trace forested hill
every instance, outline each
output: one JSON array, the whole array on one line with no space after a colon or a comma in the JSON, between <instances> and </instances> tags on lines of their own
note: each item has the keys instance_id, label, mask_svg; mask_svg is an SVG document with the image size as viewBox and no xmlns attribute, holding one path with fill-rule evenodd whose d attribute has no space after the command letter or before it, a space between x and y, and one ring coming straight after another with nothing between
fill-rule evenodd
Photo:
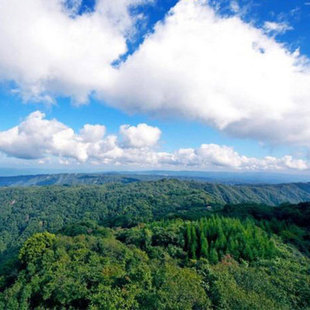
<instances>
[{"instance_id":1,"label":"forested hill","mask_svg":"<svg viewBox=\"0 0 310 310\"><path fill-rule=\"evenodd\" d=\"M55 234L47 232L36 233L25 242L19 251L19 256L11 256L9 263L0 272L0 309L35 309L118 310L212 310L216 309L229 310L308 310L310 306L310 289L309 258L294 246L304 245L304 249L309 249L309 242L303 239L303 235L309 237L308 228L303 226L304 222L300 222L298 212L291 223L281 220L257 220L252 218L242 219L211 215L195 221L173 220L164 220L140 224L129 229L101 227L92 222L86 221L66 226ZM232 206L224 213L231 212L237 215L240 209ZM310 205L295 206L307 211ZM264 210L271 215L274 208ZM262 215L260 207L255 212ZM286 215L286 211L282 210L281 214ZM305 219L309 220L309 212Z\"/></svg>"},{"instance_id":2,"label":"forested hill","mask_svg":"<svg viewBox=\"0 0 310 310\"><path fill-rule=\"evenodd\" d=\"M127 183L134 192L141 189L151 188L157 192L161 193L166 193L167 188L161 186L164 184L174 188L177 192L180 189L201 191L202 195L207 195L207 201L219 203L223 204L228 203L250 202L263 203L271 205L277 205L285 202L296 203L306 201L310 201L310 183L294 183L272 184L247 184L235 185L221 184L188 179L181 177L175 179L167 176L157 175L141 175L131 174L125 175L114 173L109 174L67 174L45 175L35 175L4 177L0 177L0 187L12 187L54 186L72 186L76 187L81 186L85 190L85 186L114 184L118 188L123 188ZM142 183L140 184L131 184L133 183ZM20 188L18 191L24 191ZM27 188L24 192L27 193ZM46 190L42 189L43 193ZM74 191L78 190L77 187Z\"/></svg>"},{"instance_id":3,"label":"forested hill","mask_svg":"<svg viewBox=\"0 0 310 310\"><path fill-rule=\"evenodd\" d=\"M310 241L310 202L276 205L287 200L296 201L309 199L309 184L295 184L272 186L228 186L199 182L164 179L155 181L133 182L126 184L115 182L98 185L15 187L0 188L0 309L103 309L179 310L210 309L237 310L241 309L262 310L307 310L310 306L310 277L309 273ZM274 206L245 202L249 201L270 203Z\"/></svg>"},{"instance_id":4,"label":"forested hill","mask_svg":"<svg viewBox=\"0 0 310 310\"><path fill-rule=\"evenodd\" d=\"M204 214L209 208L213 209L227 203L233 204L249 202L271 205L275 205L286 202L297 203L303 201L310 201L310 184L294 184L255 186L239 186L217 185L208 183L167 179L144 182L133 182L128 184L114 183L108 183L104 185L70 186L56 186L0 188L0 262L2 254L20 244L35 232L48 230L53 232L59 230L66 224L84 219L88 219L105 225L120 226L130 226L140 222L159 219L164 217L183 216L189 213Z\"/></svg>"},{"instance_id":5,"label":"forested hill","mask_svg":"<svg viewBox=\"0 0 310 310\"><path fill-rule=\"evenodd\" d=\"M183 182L190 188L195 188L203 191L212 197L212 201L223 204L230 203L235 203L252 202L261 204L278 205L286 202L293 203L308 201L310 201L310 183L299 183L281 184L271 185L267 184L259 185L227 185L198 182Z\"/></svg>"}]
</instances>

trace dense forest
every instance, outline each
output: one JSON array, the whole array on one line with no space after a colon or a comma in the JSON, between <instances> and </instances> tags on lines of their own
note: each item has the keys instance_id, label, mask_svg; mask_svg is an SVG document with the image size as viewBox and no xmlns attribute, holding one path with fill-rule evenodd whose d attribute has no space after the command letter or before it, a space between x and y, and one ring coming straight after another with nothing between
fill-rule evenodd
<instances>
[{"instance_id":1,"label":"dense forest","mask_svg":"<svg viewBox=\"0 0 310 310\"><path fill-rule=\"evenodd\" d=\"M253 192L242 193L221 190L226 186L207 183L164 179L156 181L120 183L115 182L97 186L52 186L21 188L0 188L0 309L157 309L173 310L202 309L310 309L310 203L306 202L296 204L284 203L277 205L277 200L273 200L271 205L250 198Z\"/></svg>"},{"instance_id":2,"label":"dense forest","mask_svg":"<svg viewBox=\"0 0 310 310\"><path fill-rule=\"evenodd\" d=\"M310 183L286 183L280 184L279 181L275 184L270 184L272 177L268 178L268 184L263 183L265 179L258 175L253 175L248 179L246 175L221 175L209 173L205 175L202 173L187 173L185 172L177 174L177 172L166 171L156 174L154 171L153 174L134 173L120 174L121 173L85 174L80 173L74 174L57 174L35 175L9 176L0 176L0 187L18 187L41 186L50 186L54 185L65 186L77 186L102 185L112 183L125 184L142 182L142 184L148 181L160 181L164 179L171 182L178 180L190 187L196 187L202 189L219 202L228 203L235 203L249 201L274 205L285 202L296 203L310 200ZM279 175L277 181L282 179Z\"/></svg>"},{"instance_id":3,"label":"dense forest","mask_svg":"<svg viewBox=\"0 0 310 310\"><path fill-rule=\"evenodd\" d=\"M105 310L132 309L165 309L174 310L207 309L255 309L259 310L286 309L310 309L310 276L309 272L310 260L299 252L292 246L284 243L277 235L270 235L255 225L254 221L214 216L197 221L165 220L143 224L130 228L105 228L88 221L67 226L55 235L47 232L33 234L21 247L18 257L10 263L2 273L0 284L0 309L101 309Z\"/></svg>"}]
</instances>

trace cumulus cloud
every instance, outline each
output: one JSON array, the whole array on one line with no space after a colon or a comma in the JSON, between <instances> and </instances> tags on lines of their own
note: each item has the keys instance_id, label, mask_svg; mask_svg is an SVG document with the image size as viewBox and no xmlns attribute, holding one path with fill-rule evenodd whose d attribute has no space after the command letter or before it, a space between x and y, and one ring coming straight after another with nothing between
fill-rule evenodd
<instances>
[{"instance_id":1,"label":"cumulus cloud","mask_svg":"<svg viewBox=\"0 0 310 310\"><path fill-rule=\"evenodd\" d=\"M40 163L44 163L52 158L57 158L61 164L66 165L70 164L74 161L78 163L86 163L99 165L126 166L131 165L137 167L160 168L178 168L240 170L305 170L310 167L304 159L296 159L289 155L278 158L274 157L254 158L241 155L231 147L214 144L203 144L197 148L184 148L170 152L157 151L161 132L159 128L150 126L146 124L139 124L135 126L124 125L120 126L119 135L105 135L106 129L104 125L94 125L86 124L78 133L69 127L55 119L48 120L42 112L37 111L32 113L20 124L6 131L0 131L0 152L11 157L27 160L36 160Z\"/></svg>"},{"instance_id":2,"label":"cumulus cloud","mask_svg":"<svg viewBox=\"0 0 310 310\"><path fill-rule=\"evenodd\" d=\"M266 22L265 28L259 29L252 24L244 22L240 16L221 16L209 6L207 0L180 0L171 10L163 21L157 23L154 30L144 40L137 50L117 67L111 65L127 51L126 40L134 34L137 16L132 15L130 8L147 2L147 0L98 0L93 12L73 16L79 5L79 1L73 0L70 13L63 5L64 0L26 0L0 0L0 79L14 81L25 100L32 99L53 102L55 96L68 96L81 103L87 101L89 94L95 94L106 103L129 112L141 112L161 116L178 116L203 122L236 137L257 139L266 143L300 145L310 147L310 83L309 60L299 54L298 50L292 52L282 44L278 43L270 31L284 31L285 25ZM128 137L123 141L132 146Z\"/></svg>"},{"instance_id":3,"label":"cumulus cloud","mask_svg":"<svg viewBox=\"0 0 310 310\"><path fill-rule=\"evenodd\" d=\"M94 125L86 124L80 131L80 135L81 139L85 142L94 142L102 139L105 134L106 131L105 126L99 125Z\"/></svg>"},{"instance_id":4,"label":"cumulus cloud","mask_svg":"<svg viewBox=\"0 0 310 310\"><path fill-rule=\"evenodd\" d=\"M299 55L298 51L291 52L273 38L266 35L264 31L244 22L238 16L226 17L219 16L203 1L180 1L171 11L164 21L157 24L154 33L150 34L139 48L115 73L114 83L101 95L109 102L128 111L176 115L204 122L237 137L249 137L274 144L287 143L305 145L309 147L310 135L310 91L308 86L310 82L309 67L306 60Z\"/></svg>"},{"instance_id":5,"label":"cumulus cloud","mask_svg":"<svg viewBox=\"0 0 310 310\"><path fill-rule=\"evenodd\" d=\"M7 131L0 132L0 150L10 156L26 159L37 159L42 158L48 155L53 155L63 157L73 157L80 161L85 161L87 158L87 142L83 141L83 136L76 136L74 130L55 120L48 120L44 119L45 115L38 111L36 111L28 116L24 122L17 126Z\"/></svg>"},{"instance_id":6,"label":"cumulus cloud","mask_svg":"<svg viewBox=\"0 0 310 310\"><path fill-rule=\"evenodd\" d=\"M191 148L185 149L181 149L175 152L169 157L168 161L170 164L181 165L185 165L191 167L202 167L206 169L239 170L247 170L252 171L265 170L270 171L291 169L296 170L304 170L309 169L308 163L302 159L294 159L292 156L288 155L278 158L270 156L267 156L263 158L248 157L240 154L231 147L223 145L211 144L202 144L201 146L195 149Z\"/></svg>"},{"instance_id":7,"label":"cumulus cloud","mask_svg":"<svg viewBox=\"0 0 310 310\"><path fill-rule=\"evenodd\" d=\"M156 127L149 126L146 124L139 124L138 126L122 125L120 128L120 132L123 138L124 144L125 146L130 147L137 147L137 148L146 146L147 147L151 147L157 144L158 140L160 139L161 131Z\"/></svg>"},{"instance_id":8,"label":"cumulus cloud","mask_svg":"<svg viewBox=\"0 0 310 310\"><path fill-rule=\"evenodd\" d=\"M85 102L92 91L100 89L109 82L112 67L111 63L121 55L127 51L126 40L134 32L135 17L129 13L130 9L139 4L148 2L150 0L97 0L94 12L89 12L82 15L75 15L82 1L74 0L69 1L61 0L27 0L23 1L15 0L0 0L0 39L1 43L0 52L0 79L15 81L24 99L41 100L53 102L55 95L70 96L77 102Z\"/></svg>"},{"instance_id":9,"label":"cumulus cloud","mask_svg":"<svg viewBox=\"0 0 310 310\"><path fill-rule=\"evenodd\" d=\"M113 135L105 135L106 129L103 125L93 125L87 124L77 133L71 128L60 122L55 119L47 120L44 113L37 111L32 113L22 122L17 126L5 131L0 132L0 151L10 156L25 159L41 159L50 156L55 156L62 159L67 158L82 162L89 160L93 160L106 163L114 160L116 164L119 158L131 161L130 157L140 158L144 156L142 151L148 152L150 148L155 146L159 138L161 133L159 129L145 124L139 124L135 126L124 125L120 127L120 134L124 141L120 142L117 136Z\"/></svg>"}]
</instances>

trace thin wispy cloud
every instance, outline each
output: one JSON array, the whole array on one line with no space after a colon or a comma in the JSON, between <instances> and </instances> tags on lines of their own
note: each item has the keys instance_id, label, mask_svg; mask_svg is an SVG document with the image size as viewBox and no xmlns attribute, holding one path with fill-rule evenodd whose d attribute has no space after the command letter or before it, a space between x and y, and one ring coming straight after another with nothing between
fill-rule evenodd
<instances>
[{"instance_id":1,"label":"thin wispy cloud","mask_svg":"<svg viewBox=\"0 0 310 310\"><path fill-rule=\"evenodd\" d=\"M288 31L293 29L294 28L287 23L283 22L274 22L266 21L264 24L264 30L268 33L283 34Z\"/></svg>"}]
</instances>

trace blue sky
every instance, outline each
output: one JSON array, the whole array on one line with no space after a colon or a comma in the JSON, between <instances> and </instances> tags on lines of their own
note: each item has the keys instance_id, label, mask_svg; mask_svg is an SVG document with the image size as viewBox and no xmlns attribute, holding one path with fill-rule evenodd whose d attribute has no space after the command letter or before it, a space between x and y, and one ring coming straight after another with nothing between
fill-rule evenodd
<instances>
[{"instance_id":1,"label":"blue sky","mask_svg":"<svg viewBox=\"0 0 310 310\"><path fill-rule=\"evenodd\" d=\"M16 0L1 0L4 7L2 13L10 16L0 26L0 69L0 167L28 167L41 169L96 170L172 169L238 171L291 171L295 173L307 173L309 168L310 127L308 119L310 93L306 86L309 78L310 38L309 22L310 16L310 2L265 0L253 1L231 1L157 0L151 1L117 0L113 6L106 0L63 1L57 0L25 0L25 8ZM80 131L86 124L102 126L88 129ZM253 70L249 71L248 64L253 64ZM246 45L251 42L251 49Z\"/></svg>"}]
</instances>

